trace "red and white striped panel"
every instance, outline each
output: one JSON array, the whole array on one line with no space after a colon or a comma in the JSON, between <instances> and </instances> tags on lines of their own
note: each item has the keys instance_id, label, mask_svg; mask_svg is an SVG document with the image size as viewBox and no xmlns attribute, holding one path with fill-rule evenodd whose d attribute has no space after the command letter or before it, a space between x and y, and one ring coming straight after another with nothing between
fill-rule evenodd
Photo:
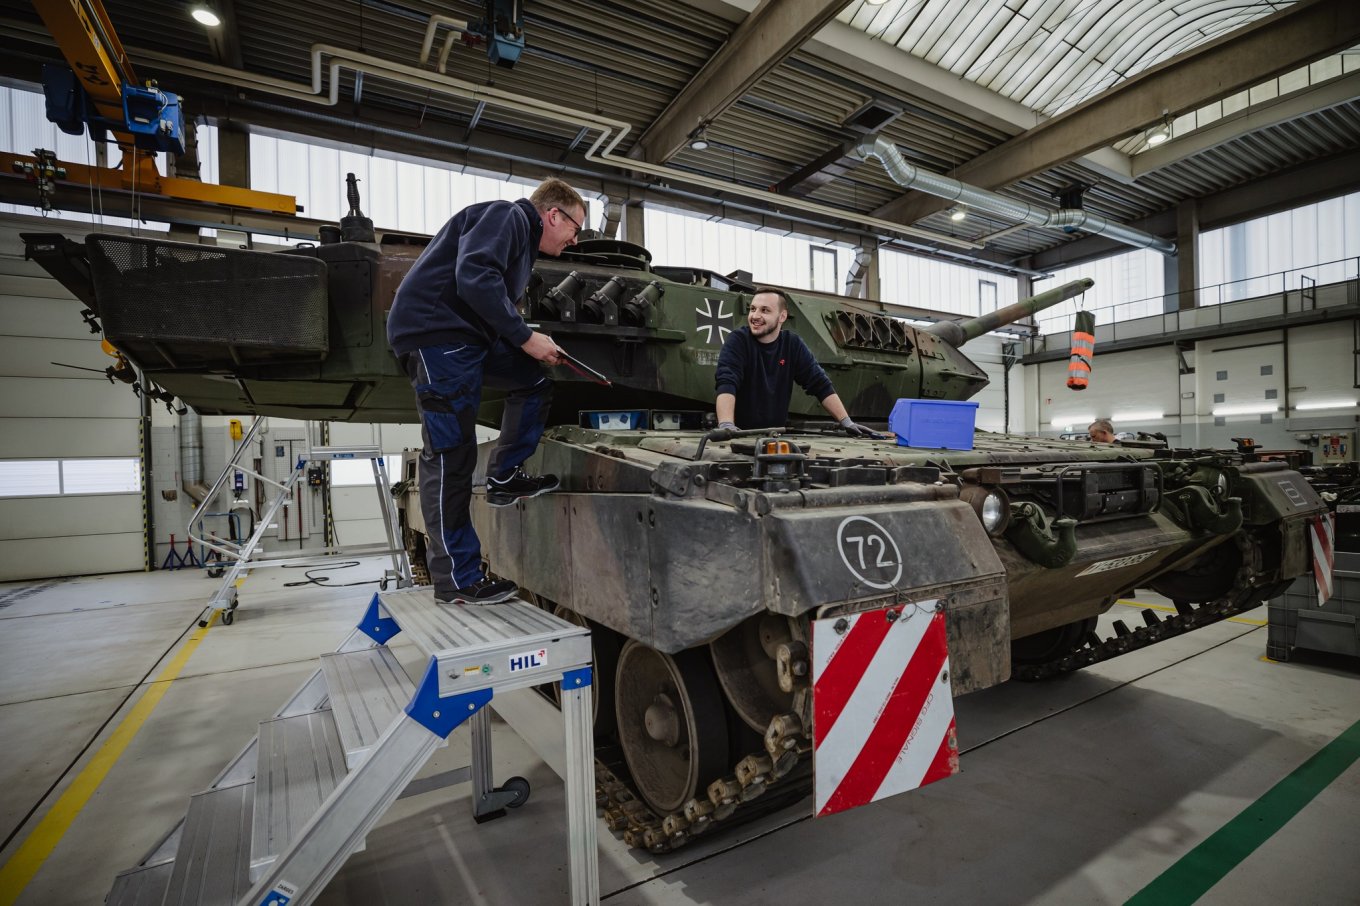
<instances>
[{"instance_id":1,"label":"red and white striped panel","mask_svg":"<svg viewBox=\"0 0 1360 906\"><path fill-rule=\"evenodd\" d=\"M1315 518L1310 522L1308 531L1311 542L1313 557L1313 570L1318 593L1318 605L1322 606L1333 596L1334 541L1334 514L1329 512Z\"/></svg>"},{"instance_id":2,"label":"red and white striped panel","mask_svg":"<svg viewBox=\"0 0 1360 906\"><path fill-rule=\"evenodd\" d=\"M949 682L944 613L935 611L936 602L930 601L813 621L812 643L813 723L816 816L828 815L904 792L952 775L959 770L951 687Z\"/></svg>"}]
</instances>

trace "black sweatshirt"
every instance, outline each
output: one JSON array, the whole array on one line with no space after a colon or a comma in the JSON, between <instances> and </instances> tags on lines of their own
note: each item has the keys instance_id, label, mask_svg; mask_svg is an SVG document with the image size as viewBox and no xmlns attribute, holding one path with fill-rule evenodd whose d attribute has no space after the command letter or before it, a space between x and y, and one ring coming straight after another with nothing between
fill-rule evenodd
<instances>
[{"instance_id":1,"label":"black sweatshirt","mask_svg":"<svg viewBox=\"0 0 1360 906\"><path fill-rule=\"evenodd\" d=\"M530 278L543 228L541 216L526 198L513 202L497 201L474 204L460 211L443 227L402 280L388 316L387 331L390 346L398 355L434 345L469 343L489 346L502 336L515 348L527 341L532 331L514 307Z\"/></svg>"},{"instance_id":2,"label":"black sweatshirt","mask_svg":"<svg viewBox=\"0 0 1360 906\"><path fill-rule=\"evenodd\" d=\"M730 393L736 397L734 421L739 428L783 427L786 423L794 381L820 403L835 392L831 381L800 337L784 329L773 343L762 343L752 337L747 325L729 333L719 356L715 379L717 394Z\"/></svg>"}]
</instances>

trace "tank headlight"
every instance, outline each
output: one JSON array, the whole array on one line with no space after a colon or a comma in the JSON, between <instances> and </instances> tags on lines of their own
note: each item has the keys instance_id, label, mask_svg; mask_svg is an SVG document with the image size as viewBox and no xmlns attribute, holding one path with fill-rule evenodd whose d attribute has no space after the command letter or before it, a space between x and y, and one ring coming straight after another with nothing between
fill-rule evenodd
<instances>
[{"instance_id":1,"label":"tank headlight","mask_svg":"<svg viewBox=\"0 0 1360 906\"><path fill-rule=\"evenodd\" d=\"M1229 481L1226 472L1219 472L1216 482L1217 491L1220 497L1227 497L1229 490Z\"/></svg>"},{"instance_id":2,"label":"tank headlight","mask_svg":"<svg viewBox=\"0 0 1360 906\"><path fill-rule=\"evenodd\" d=\"M984 527L989 534L995 534L1008 515L1008 508L1001 492L993 490L983 498L980 515Z\"/></svg>"},{"instance_id":3,"label":"tank headlight","mask_svg":"<svg viewBox=\"0 0 1360 906\"><path fill-rule=\"evenodd\" d=\"M1004 532L1008 526L1010 513L1010 504L1008 496L999 488L987 488L977 485L965 485L960 494L961 499L975 510L985 530L989 535L996 536Z\"/></svg>"}]
</instances>

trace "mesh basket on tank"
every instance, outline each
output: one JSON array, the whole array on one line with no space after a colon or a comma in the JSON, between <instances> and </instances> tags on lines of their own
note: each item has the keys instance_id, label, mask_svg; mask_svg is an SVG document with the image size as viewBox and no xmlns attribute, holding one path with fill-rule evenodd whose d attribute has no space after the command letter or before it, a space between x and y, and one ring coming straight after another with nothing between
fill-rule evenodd
<instances>
[{"instance_id":1,"label":"mesh basket on tank","mask_svg":"<svg viewBox=\"0 0 1360 906\"><path fill-rule=\"evenodd\" d=\"M85 241L105 336L143 368L230 368L242 364L322 360L328 351L326 264L313 258L247 250L228 249L116 235L92 234Z\"/></svg>"}]
</instances>

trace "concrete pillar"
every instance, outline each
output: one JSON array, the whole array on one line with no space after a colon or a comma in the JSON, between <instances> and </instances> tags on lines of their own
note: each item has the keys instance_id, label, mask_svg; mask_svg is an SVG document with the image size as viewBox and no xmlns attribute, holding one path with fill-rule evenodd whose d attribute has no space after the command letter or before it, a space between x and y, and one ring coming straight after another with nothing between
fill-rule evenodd
<instances>
[{"instance_id":1,"label":"concrete pillar","mask_svg":"<svg viewBox=\"0 0 1360 906\"><path fill-rule=\"evenodd\" d=\"M624 206L622 222L623 239L630 243L646 248L646 243L643 202L639 199L630 198Z\"/></svg>"},{"instance_id":2,"label":"concrete pillar","mask_svg":"<svg viewBox=\"0 0 1360 906\"><path fill-rule=\"evenodd\" d=\"M1199 235L1199 225L1197 203L1195 199L1187 199L1179 204L1177 210L1177 231L1176 284L1178 292L1178 307L1183 310L1197 308L1197 286L1198 282L1197 259L1197 247Z\"/></svg>"},{"instance_id":3,"label":"concrete pillar","mask_svg":"<svg viewBox=\"0 0 1360 906\"><path fill-rule=\"evenodd\" d=\"M218 129L219 184L241 188L250 188L250 150L249 135L246 131L223 122Z\"/></svg>"},{"instance_id":4,"label":"concrete pillar","mask_svg":"<svg viewBox=\"0 0 1360 906\"><path fill-rule=\"evenodd\" d=\"M882 299L880 260L879 252L875 243L867 246L872 256L864 271L862 296L867 299L878 300Z\"/></svg>"}]
</instances>

